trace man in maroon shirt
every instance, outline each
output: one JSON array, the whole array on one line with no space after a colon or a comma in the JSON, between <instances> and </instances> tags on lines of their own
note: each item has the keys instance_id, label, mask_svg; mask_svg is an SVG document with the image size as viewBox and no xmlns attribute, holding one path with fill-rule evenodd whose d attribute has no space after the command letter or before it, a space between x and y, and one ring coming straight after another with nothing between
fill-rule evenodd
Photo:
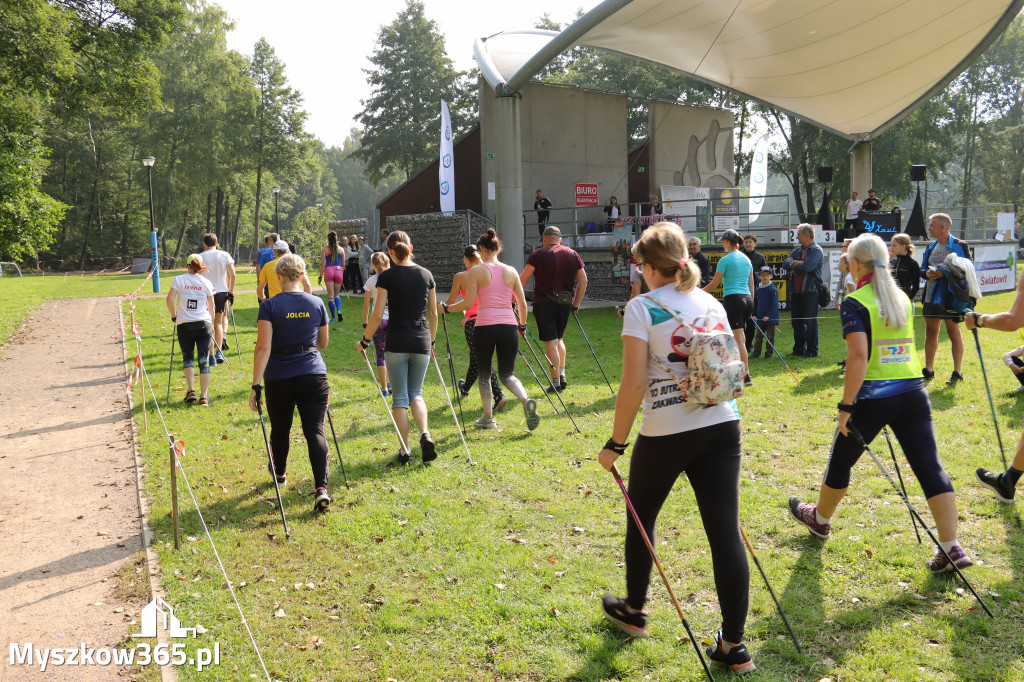
<instances>
[{"instance_id":1,"label":"man in maroon shirt","mask_svg":"<svg viewBox=\"0 0 1024 682\"><path fill-rule=\"evenodd\" d=\"M583 262L578 253L569 247L561 246L561 232L556 226L546 226L542 236L543 246L533 251L529 257L520 278L525 287L530 278L535 276L533 307L541 341L545 343L547 357L554 366L550 368L552 382L559 392L566 388L566 348L562 338L570 315L577 311L586 291L588 281Z\"/></svg>"}]
</instances>

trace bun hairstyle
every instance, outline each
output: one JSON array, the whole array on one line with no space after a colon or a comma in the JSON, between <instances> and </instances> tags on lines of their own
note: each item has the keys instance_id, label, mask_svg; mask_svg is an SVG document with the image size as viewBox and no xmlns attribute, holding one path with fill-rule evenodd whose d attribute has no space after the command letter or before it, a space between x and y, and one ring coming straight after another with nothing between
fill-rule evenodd
<instances>
[{"instance_id":1,"label":"bun hairstyle","mask_svg":"<svg viewBox=\"0 0 1024 682\"><path fill-rule=\"evenodd\" d=\"M913 256L915 248L909 236L904 233L898 233L892 237L892 242L904 246L906 249L908 256Z\"/></svg>"},{"instance_id":2,"label":"bun hairstyle","mask_svg":"<svg viewBox=\"0 0 1024 682\"><path fill-rule=\"evenodd\" d=\"M648 264L663 276L676 278L676 290L684 293L693 291L699 282L700 274L698 267L689 257L686 235L677 224L669 222L658 222L647 229L632 248L632 255L637 261Z\"/></svg>"},{"instance_id":3,"label":"bun hairstyle","mask_svg":"<svg viewBox=\"0 0 1024 682\"><path fill-rule=\"evenodd\" d=\"M473 261L480 260L481 257L477 246L473 245L469 245L464 248L464 258Z\"/></svg>"},{"instance_id":4,"label":"bun hairstyle","mask_svg":"<svg viewBox=\"0 0 1024 682\"><path fill-rule=\"evenodd\" d=\"M305 263L302 258L294 254L289 253L281 257L278 261L275 267L275 273L290 281L295 281L300 279L305 273Z\"/></svg>"},{"instance_id":5,"label":"bun hairstyle","mask_svg":"<svg viewBox=\"0 0 1024 682\"><path fill-rule=\"evenodd\" d=\"M201 254L192 254L186 259L187 269L190 274L198 274L206 272L209 272L209 268L204 264Z\"/></svg>"},{"instance_id":6,"label":"bun hairstyle","mask_svg":"<svg viewBox=\"0 0 1024 682\"><path fill-rule=\"evenodd\" d=\"M882 239L871 233L865 233L854 239L850 244L847 255L850 260L855 260L863 266L869 268L872 274L871 282L879 307L879 313L895 328L901 328L906 322L909 304L907 297L899 290L888 269L888 250Z\"/></svg>"},{"instance_id":7,"label":"bun hairstyle","mask_svg":"<svg viewBox=\"0 0 1024 682\"><path fill-rule=\"evenodd\" d=\"M327 235L328 244L332 257L337 257L339 251L337 235L335 231L330 231Z\"/></svg>"},{"instance_id":8,"label":"bun hairstyle","mask_svg":"<svg viewBox=\"0 0 1024 682\"><path fill-rule=\"evenodd\" d=\"M382 271L388 269L390 266L390 260L384 252L375 251L371 257L371 266L375 267Z\"/></svg>"},{"instance_id":9,"label":"bun hairstyle","mask_svg":"<svg viewBox=\"0 0 1024 682\"><path fill-rule=\"evenodd\" d=\"M485 233L478 238L477 242L477 246L492 252L499 252L501 249L501 243L494 229L490 227Z\"/></svg>"},{"instance_id":10,"label":"bun hairstyle","mask_svg":"<svg viewBox=\"0 0 1024 682\"><path fill-rule=\"evenodd\" d=\"M411 258L412 246L409 236L403 231L397 231L390 233L387 239L387 249L394 252L397 261L402 261Z\"/></svg>"}]
</instances>

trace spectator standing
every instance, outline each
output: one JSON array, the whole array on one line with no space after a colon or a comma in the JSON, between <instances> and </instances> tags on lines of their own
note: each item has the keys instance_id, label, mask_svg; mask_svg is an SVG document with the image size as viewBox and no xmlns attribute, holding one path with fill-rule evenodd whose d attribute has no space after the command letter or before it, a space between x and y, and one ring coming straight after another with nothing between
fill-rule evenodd
<instances>
[{"instance_id":1,"label":"spectator standing","mask_svg":"<svg viewBox=\"0 0 1024 682\"><path fill-rule=\"evenodd\" d=\"M799 244L783 263L783 267L792 272L791 291L791 319L793 327L794 343L792 355L800 357L818 357L818 306L817 283L821 281L821 277L824 254L822 249L815 241L814 227L806 223L799 226L797 237Z\"/></svg>"},{"instance_id":2,"label":"spectator standing","mask_svg":"<svg viewBox=\"0 0 1024 682\"><path fill-rule=\"evenodd\" d=\"M762 349L762 342L767 336L767 344L764 350L764 358L770 360L773 356L776 328L779 323L779 297L777 288L772 281L772 269L765 265L759 272L759 284L754 293L754 317L761 332L757 334L752 353L749 357L756 358L761 357Z\"/></svg>"},{"instance_id":3,"label":"spectator standing","mask_svg":"<svg viewBox=\"0 0 1024 682\"><path fill-rule=\"evenodd\" d=\"M891 247L890 270L897 285L908 297L913 302L920 288L921 280L920 266L913 257L915 248L909 236L901 233L893 236L891 240Z\"/></svg>"},{"instance_id":4,"label":"spectator standing","mask_svg":"<svg viewBox=\"0 0 1024 682\"><path fill-rule=\"evenodd\" d=\"M926 328L924 377L926 381L934 378L934 363L938 345L940 326L944 325L950 339L954 368L947 385L952 386L964 379L961 373L964 345L959 325L964 321L964 316L952 309L951 293L946 280L946 272L940 267L948 255L953 254L971 260L969 244L950 235L951 219L947 214L937 213L929 217L928 232L935 239L924 251L922 262L926 269L922 274L926 281L922 302Z\"/></svg>"},{"instance_id":5,"label":"spectator standing","mask_svg":"<svg viewBox=\"0 0 1024 682\"><path fill-rule=\"evenodd\" d=\"M882 206L881 200L877 197L874 189L869 189L869 197L863 201L862 210L867 211L877 211L881 210Z\"/></svg>"},{"instance_id":6,"label":"spectator standing","mask_svg":"<svg viewBox=\"0 0 1024 682\"><path fill-rule=\"evenodd\" d=\"M864 202L858 199L858 193L854 191L846 202L845 207L845 231L844 238L846 238L854 236L859 213L862 208Z\"/></svg>"},{"instance_id":7,"label":"spectator standing","mask_svg":"<svg viewBox=\"0 0 1024 682\"><path fill-rule=\"evenodd\" d=\"M758 277L763 268L767 266L767 262L764 256L756 251L758 243L757 235L750 233L743 238L743 254L750 260L755 279ZM753 326L753 322L749 316L745 321L744 331L746 344L746 349L749 356L755 336L755 330Z\"/></svg>"},{"instance_id":8,"label":"spectator standing","mask_svg":"<svg viewBox=\"0 0 1024 682\"><path fill-rule=\"evenodd\" d=\"M536 192L535 201L533 206L537 213L538 234L542 237L550 217L550 209L552 206L551 200L547 199L543 191L539 189Z\"/></svg>"},{"instance_id":9,"label":"spectator standing","mask_svg":"<svg viewBox=\"0 0 1024 682\"><path fill-rule=\"evenodd\" d=\"M712 275L709 258L701 252L701 243L698 237L690 236L687 242L687 246L690 258L694 261L698 268L700 273L700 281L699 286L703 289L711 280Z\"/></svg>"}]
</instances>

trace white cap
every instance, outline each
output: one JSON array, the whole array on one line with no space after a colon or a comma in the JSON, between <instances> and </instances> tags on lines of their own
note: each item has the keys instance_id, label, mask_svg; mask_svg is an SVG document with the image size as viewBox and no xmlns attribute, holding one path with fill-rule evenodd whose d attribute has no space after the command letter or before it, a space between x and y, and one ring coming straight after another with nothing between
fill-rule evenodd
<instances>
[{"instance_id":1,"label":"white cap","mask_svg":"<svg viewBox=\"0 0 1024 682\"><path fill-rule=\"evenodd\" d=\"M283 240L277 240L273 246L273 250L284 251L290 251L288 243Z\"/></svg>"}]
</instances>

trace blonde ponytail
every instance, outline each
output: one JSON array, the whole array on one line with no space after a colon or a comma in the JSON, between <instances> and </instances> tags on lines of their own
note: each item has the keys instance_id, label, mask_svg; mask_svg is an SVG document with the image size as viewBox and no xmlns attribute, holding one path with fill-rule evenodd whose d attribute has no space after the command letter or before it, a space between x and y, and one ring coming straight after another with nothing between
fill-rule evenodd
<instances>
[{"instance_id":1,"label":"blonde ponytail","mask_svg":"<svg viewBox=\"0 0 1024 682\"><path fill-rule=\"evenodd\" d=\"M872 273L872 283L875 296L878 302L880 315L894 328L903 327L906 322L909 310L909 300L896 284L888 269L888 250L884 242L876 234L866 233L859 236L852 241L847 252L848 257L869 268Z\"/></svg>"}]
</instances>

